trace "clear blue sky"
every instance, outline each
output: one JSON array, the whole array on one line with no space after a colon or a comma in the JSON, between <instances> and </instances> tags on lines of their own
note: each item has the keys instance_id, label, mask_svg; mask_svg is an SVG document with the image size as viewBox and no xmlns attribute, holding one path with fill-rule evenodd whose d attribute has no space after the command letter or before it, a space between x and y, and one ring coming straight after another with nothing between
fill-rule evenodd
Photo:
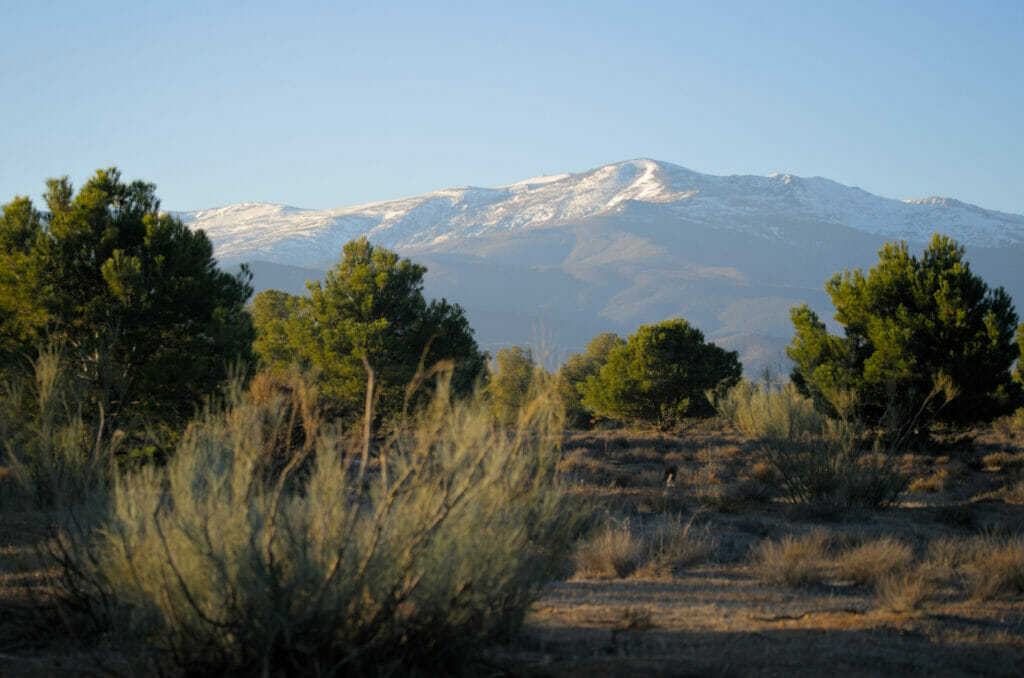
<instances>
[{"instance_id":1,"label":"clear blue sky","mask_svg":"<svg viewBox=\"0 0 1024 678\"><path fill-rule=\"evenodd\" d=\"M542 173L582 170L633 157L653 157L712 174L785 172L826 177L889 197L951 196L989 208L1024 214L1024 2L622 2L315 3L311 2L64 2L0 0L0 203L20 194L39 200L45 177L67 174L79 185L95 168L118 165L126 177L154 181L165 208L187 210L250 200L322 208L415 195L449 186L505 184Z\"/></svg>"}]
</instances>

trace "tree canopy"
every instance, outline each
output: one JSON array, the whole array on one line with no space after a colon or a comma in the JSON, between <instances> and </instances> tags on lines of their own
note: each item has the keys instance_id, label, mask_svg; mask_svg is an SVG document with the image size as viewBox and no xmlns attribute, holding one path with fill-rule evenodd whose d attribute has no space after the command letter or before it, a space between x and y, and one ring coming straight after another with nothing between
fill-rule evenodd
<instances>
[{"instance_id":1,"label":"tree canopy","mask_svg":"<svg viewBox=\"0 0 1024 678\"><path fill-rule=\"evenodd\" d=\"M513 347L500 349L495 356L495 368L487 388L495 414L502 423L514 424L518 417L519 411L535 394L539 370L533 357L532 348Z\"/></svg>"},{"instance_id":2,"label":"tree canopy","mask_svg":"<svg viewBox=\"0 0 1024 678\"><path fill-rule=\"evenodd\" d=\"M362 412L366 396L368 363L374 373L378 412L387 417L402 411L407 389L421 364L428 369L442 361L452 360L454 392L467 393L486 369L486 356L479 349L462 308L443 299L427 302L422 291L426 268L362 238L345 244L340 262L320 281L307 283L311 295L303 298L268 289L255 298L253 311L257 332L255 350L265 368L281 368L294 364L313 371L322 393L336 404L343 416L352 419Z\"/></svg>"},{"instance_id":3,"label":"tree canopy","mask_svg":"<svg viewBox=\"0 0 1024 678\"><path fill-rule=\"evenodd\" d=\"M623 344L612 348L598 374L589 376L582 386L582 405L599 415L667 428L685 417L713 415L713 409L706 396L707 391L727 388L738 382L743 371L736 351L728 351L706 341L702 332L682 319L672 319L653 325L642 326Z\"/></svg>"},{"instance_id":4,"label":"tree canopy","mask_svg":"<svg viewBox=\"0 0 1024 678\"><path fill-rule=\"evenodd\" d=\"M835 319L844 329L843 336L831 335L815 313L805 305L790 310L796 334L786 353L795 363L791 378L801 393L813 397L820 408L828 410L828 393L837 389L853 389L867 417L880 417L894 406L906 414L924 410L923 418L961 425L988 420L1011 410L1020 403L1020 385L1014 383L1010 368L1024 348L1014 343L1014 332L1024 341L1024 330L1017 329L1018 317L1008 295L1001 287L992 289L972 271L964 258L964 248L948 237L936 234L920 258L910 255L906 242L888 243L879 251L879 262L866 275L859 269L834 275L825 286L836 309ZM927 411L933 406L926 400L940 374L951 379L959 394L940 411Z\"/></svg>"},{"instance_id":5,"label":"tree canopy","mask_svg":"<svg viewBox=\"0 0 1024 678\"><path fill-rule=\"evenodd\" d=\"M570 425L585 426L589 424L593 413L582 404L582 389L587 379L598 374L613 349L626 344L625 340L613 332L598 334L586 344L584 352L571 355L558 371L557 387L566 411L566 418Z\"/></svg>"},{"instance_id":6,"label":"tree canopy","mask_svg":"<svg viewBox=\"0 0 1024 678\"><path fill-rule=\"evenodd\" d=\"M5 371L15 370L24 357L32 358L42 342L54 343L108 416L136 410L158 418L191 414L201 396L211 393L225 378L233 362L249 359L253 328L243 305L252 292L247 269L234 276L217 269L211 243L203 232L189 230L176 217L160 212L154 184L137 181L124 183L117 168L97 171L76 194L67 177L47 181L46 211L38 211L28 198L18 197L3 207L0 230L0 353Z\"/></svg>"}]
</instances>

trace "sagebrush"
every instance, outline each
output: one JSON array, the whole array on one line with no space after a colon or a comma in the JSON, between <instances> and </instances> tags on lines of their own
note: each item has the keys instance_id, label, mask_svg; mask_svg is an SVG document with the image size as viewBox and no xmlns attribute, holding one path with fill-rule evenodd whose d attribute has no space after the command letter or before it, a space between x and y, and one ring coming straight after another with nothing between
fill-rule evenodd
<instances>
[{"instance_id":1,"label":"sagebrush","mask_svg":"<svg viewBox=\"0 0 1024 678\"><path fill-rule=\"evenodd\" d=\"M117 481L110 513L93 540L81 540L73 549L78 589L107 604L106 621L112 634L138 639L145 661L184 673L352 675L455 672L466 666L476 650L515 630L570 541L576 526L554 472L563 419L550 393L530 401L511 430L496 423L481 398L453 403L443 382L428 408L374 447L374 458L387 463L364 467L358 445L340 429L306 414L302 439L285 464L277 451L281 440L293 440L294 404L304 401L291 395L253 397L236 391L224 409L211 408L190 427L165 469L149 467Z\"/></svg>"}]
</instances>

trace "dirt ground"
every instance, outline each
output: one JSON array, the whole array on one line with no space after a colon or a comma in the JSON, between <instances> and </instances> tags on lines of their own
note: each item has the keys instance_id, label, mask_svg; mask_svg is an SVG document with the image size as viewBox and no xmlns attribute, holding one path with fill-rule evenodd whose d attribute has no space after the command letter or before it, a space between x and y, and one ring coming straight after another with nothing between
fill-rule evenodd
<instances>
[{"instance_id":1,"label":"dirt ground","mask_svg":"<svg viewBox=\"0 0 1024 678\"><path fill-rule=\"evenodd\" d=\"M562 466L575 497L596 516L576 556L536 602L521 633L507 645L492 649L480 674L526 676L1001 676L1020 675L1024 660L1024 438L1015 432L988 430L932 451L904 455L899 466L912 482L896 506L879 510L802 508L788 501L760 460L756 443L723 431L699 428L672 435L655 432L576 432L567 435ZM36 554L47 538L43 515L5 515L0 525L0 676L94 675L98 665L117 673L118 657L75 638L48 599L44 562ZM590 562L582 555L585 541L595 542L603 531L629 543L592 547ZM766 546L790 539L803 547L773 561ZM629 556L611 570L602 572L600 562L618 549ZM885 545L857 566L858 547Z\"/></svg>"},{"instance_id":2,"label":"dirt ground","mask_svg":"<svg viewBox=\"0 0 1024 678\"><path fill-rule=\"evenodd\" d=\"M1024 497L1015 492L1024 455L1020 440L1013 433L979 432L973 440L928 454L908 455L900 462L915 491L906 493L895 507L878 510L817 511L797 508L756 480L758 455L755 443L720 431L694 431L677 436L611 431L570 435L566 445L565 470L575 478L578 492L605 509L611 522L628 523L635 534L670 513L691 524L690 533L711 543L705 558L653 577L641 567L626 576L597 577L574 574L549 586L533 609L522 637L494 658L514 674L564 676L986 676L1020 676L1024 660L1024 580L997 595L980 597L970 589L969 574L953 570L935 578L923 596L902 610L872 588L844 578L841 547L891 536L911 547L915 561L926 561L929 544L939 540L1014 539L1024 527ZM753 554L758 543L816 531L825 534L840 568L825 566L813 580L796 586L765 583L764 566ZM1024 552L1018 551L1017 569L1024 567ZM928 576L918 569L907 576Z\"/></svg>"}]
</instances>

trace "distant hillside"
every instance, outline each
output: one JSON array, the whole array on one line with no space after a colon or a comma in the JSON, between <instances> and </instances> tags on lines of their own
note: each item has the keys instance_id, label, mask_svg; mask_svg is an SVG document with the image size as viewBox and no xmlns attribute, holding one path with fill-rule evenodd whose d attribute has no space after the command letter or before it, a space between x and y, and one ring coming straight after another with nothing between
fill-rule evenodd
<instances>
[{"instance_id":1,"label":"distant hillside","mask_svg":"<svg viewBox=\"0 0 1024 678\"><path fill-rule=\"evenodd\" d=\"M724 345L740 351L748 369L782 361L782 349L792 336L787 309L806 300L827 319L833 314L822 285L835 271L873 265L885 240L905 239L918 252L936 230L965 243L972 267L992 285L1003 285L1016 300L1024 297L1024 216L995 212L942 197L898 202L820 178L703 175L668 163L634 159L582 173L540 177L504 187L448 189L418 197L359 206L317 211L255 203L178 214L186 223L209 233L222 266L251 262L258 289L275 288L302 293L305 281L337 262L344 242L362 235L428 265L427 292L463 304L483 346L492 350L508 344L535 345L557 363L602 330L630 334L638 325L683 316Z\"/></svg>"}]
</instances>

